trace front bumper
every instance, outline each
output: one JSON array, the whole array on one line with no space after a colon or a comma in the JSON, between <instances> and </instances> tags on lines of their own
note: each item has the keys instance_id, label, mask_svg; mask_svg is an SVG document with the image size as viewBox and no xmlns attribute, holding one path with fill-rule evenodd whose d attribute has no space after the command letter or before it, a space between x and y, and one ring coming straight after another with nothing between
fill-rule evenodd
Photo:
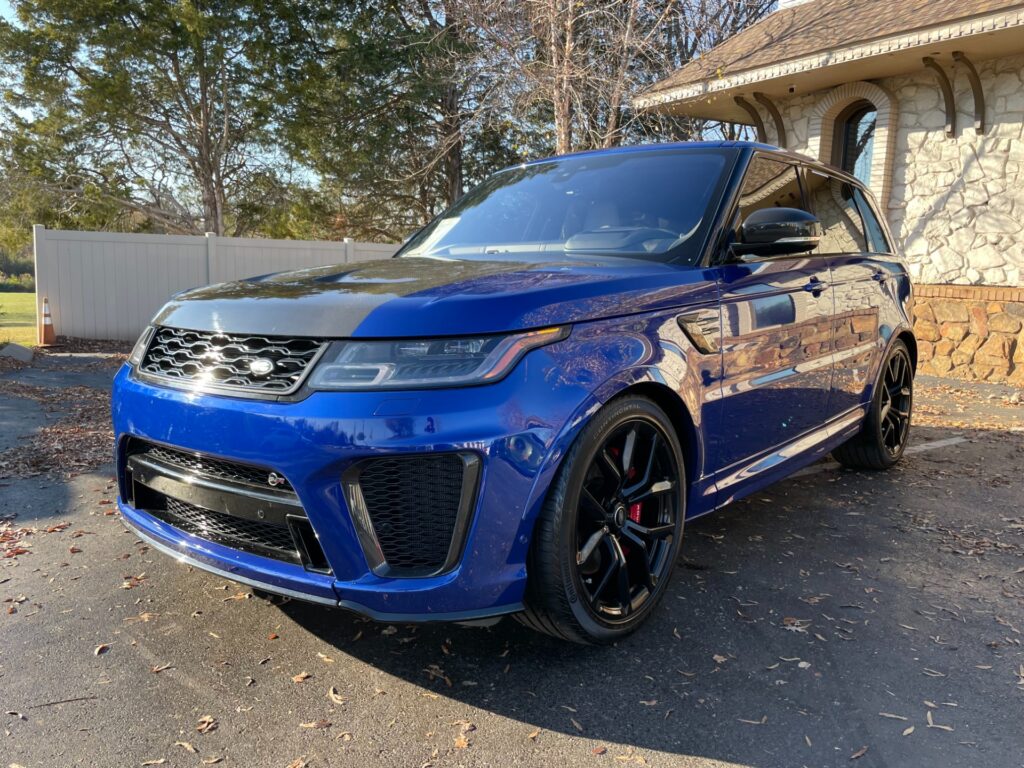
<instances>
[{"instance_id":1,"label":"front bumper","mask_svg":"<svg viewBox=\"0 0 1024 768\"><path fill-rule=\"evenodd\" d=\"M532 527L564 442L571 438L573 419L589 398L578 385L553 380L548 374L559 363L548 350L538 350L525 358L507 378L492 385L460 389L401 392L313 393L297 402L272 402L166 389L137 380L126 365L115 378L113 411L121 486L119 506L126 523L152 546L196 566L267 591L346 608L382 620L466 620L521 610L526 574L525 562ZM271 468L289 480L318 536L333 573L309 571L301 565L252 554L194 536L129 505L122 447L130 436L228 460ZM365 458L424 452L472 453L480 458L481 471L461 558L442 575L413 578L381 576L368 561L349 510L341 482L346 470Z\"/></svg>"}]
</instances>

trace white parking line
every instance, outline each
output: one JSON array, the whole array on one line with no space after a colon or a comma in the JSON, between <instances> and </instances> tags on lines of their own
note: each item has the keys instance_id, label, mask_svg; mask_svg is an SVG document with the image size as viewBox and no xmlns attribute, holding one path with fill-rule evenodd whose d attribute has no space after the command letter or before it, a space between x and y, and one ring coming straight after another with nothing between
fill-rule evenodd
<instances>
[{"instance_id":1,"label":"white parking line","mask_svg":"<svg viewBox=\"0 0 1024 768\"><path fill-rule=\"evenodd\" d=\"M920 453L939 449L962 443L967 442L967 438L958 436L909 446L905 451L905 455ZM841 465L836 462L832 461L813 465L800 470L789 477L797 478L827 471L839 469Z\"/></svg>"}]
</instances>

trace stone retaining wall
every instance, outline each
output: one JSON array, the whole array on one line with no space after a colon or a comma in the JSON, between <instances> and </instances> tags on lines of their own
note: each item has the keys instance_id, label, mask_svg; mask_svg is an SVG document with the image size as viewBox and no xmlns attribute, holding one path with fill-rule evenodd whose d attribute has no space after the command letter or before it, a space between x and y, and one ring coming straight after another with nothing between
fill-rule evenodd
<instances>
[{"instance_id":1,"label":"stone retaining wall","mask_svg":"<svg viewBox=\"0 0 1024 768\"><path fill-rule=\"evenodd\" d=\"M925 373L962 379L1002 382L1024 387L1024 289L959 286L917 286L915 290L914 329L919 344L919 370Z\"/></svg>"}]
</instances>

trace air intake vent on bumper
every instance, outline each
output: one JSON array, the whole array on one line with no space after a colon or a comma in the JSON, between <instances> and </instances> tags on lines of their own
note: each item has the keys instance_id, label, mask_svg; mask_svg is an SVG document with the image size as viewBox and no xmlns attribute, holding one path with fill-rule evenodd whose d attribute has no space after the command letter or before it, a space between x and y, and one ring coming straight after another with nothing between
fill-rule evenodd
<instances>
[{"instance_id":1,"label":"air intake vent on bumper","mask_svg":"<svg viewBox=\"0 0 1024 768\"><path fill-rule=\"evenodd\" d=\"M425 576L445 572L456 565L460 557L475 499L480 467L479 457L466 453L446 453L368 459L360 462L346 472L343 479L347 501L365 553L372 568L381 575L408 576Z\"/></svg>"}]
</instances>

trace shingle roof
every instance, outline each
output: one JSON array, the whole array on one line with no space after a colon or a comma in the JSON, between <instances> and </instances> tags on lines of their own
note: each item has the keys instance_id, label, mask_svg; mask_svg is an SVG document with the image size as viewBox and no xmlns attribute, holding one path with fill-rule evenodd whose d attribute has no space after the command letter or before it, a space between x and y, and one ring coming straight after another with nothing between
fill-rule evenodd
<instances>
[{"instance_id":1,"label":"shingle roof","mask_svg":"<svg viewBox=\"0 0 1024 768\"><path fill-rule=\"evenodd\" d=\"M646 92L651 94L834 49L997 12L1024 5L1021 0L811 0L803 4L777 11L650 87Z\"/></svg>"}]
</instances>

